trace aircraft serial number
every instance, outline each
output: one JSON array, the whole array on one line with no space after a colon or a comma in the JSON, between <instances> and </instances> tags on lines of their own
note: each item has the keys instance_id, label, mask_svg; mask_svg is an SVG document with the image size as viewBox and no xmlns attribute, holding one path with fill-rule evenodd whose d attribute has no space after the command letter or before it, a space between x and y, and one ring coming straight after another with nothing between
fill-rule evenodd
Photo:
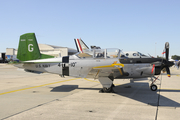
<instances>
[{"instance_id":1,"label":"aircraft serial number","mask_svg":"<svg viewBox=\"0 0 180 120\"><path fill-rule=\"evenodd\" d=\"M50 67L50 64L36 64L36 66L35 64L36 68L46 68Z\"/></svg>"},{"instance_id":2,"label":"aircraft serial number","mask_svg":"<svg viewBox=\"0 0 180 120\"><path fill-rule=\"evenodd\" d=\"M70 63L71 68L72 67L76 67L75 66L77 62L74 62Z\"/></svg>"},{"instance_id":3,"label":"aircraft serial number","mask_svg":"<svg viewBox=\"0 0 180 120\"><path fill-rule=\"evenodd\" d=\"M77 62L73 62L68 64L70 65L68 66L75 67ZM65 67L66 66L65 63L59 63L58 66L61 67Z\"/></svg>"}]
</instances>

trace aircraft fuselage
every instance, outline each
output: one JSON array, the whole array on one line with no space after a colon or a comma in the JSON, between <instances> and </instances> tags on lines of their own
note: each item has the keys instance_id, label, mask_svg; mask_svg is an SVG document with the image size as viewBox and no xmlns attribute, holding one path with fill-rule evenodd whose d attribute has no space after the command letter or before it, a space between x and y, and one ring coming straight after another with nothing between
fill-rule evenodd
<instances>
[{"instance_id":1,"label":"aircraft fuselage","mask_svg":"<svg viewBox=\"0 0 180 120\"><path fill-rule=\"evenodd\" d=\"M153 67L153 63L156 64L161 64L160 61L162 59L154 58L149 58L151 59L143 58L98 58L78 59L73 59L76 57L72 56L73 57L65 56L67 57L57 58L53 58L53 62L47 62L43 62L43 60L38 60L37 59L35 63L23 64L24 69L37 71L42 72L46 72L50 73L57 74L64 76L80 77L85 78L94 78L98 77L98 73L101 72L97 69L91 69L94 67L99 66L106 67L106 70L101 70L102 73L104 73L104 76L109 76L109 75L116 79L131 78L136 78L149 77L151 76L160 74L161 69L159 68L161 67L156 66L152 72ZM114 68L109 68L112 70L108 70L106 66L109 65L113 64L115 62L123 64L124 64L124 67L118 69ZM52 57L51 59L43 59L47 61L51 61Z\"/></svg>"}]
</instances>

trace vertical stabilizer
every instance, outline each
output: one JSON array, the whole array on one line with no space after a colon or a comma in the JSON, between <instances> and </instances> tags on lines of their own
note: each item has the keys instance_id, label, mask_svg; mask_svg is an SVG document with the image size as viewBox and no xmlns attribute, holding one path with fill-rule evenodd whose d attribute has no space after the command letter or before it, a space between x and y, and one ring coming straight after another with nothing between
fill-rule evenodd
<instances>
[{"instance_id":1,"label":"vertical stabilizer","mask_svg":"<svg viewBox=\"0 0 180 120\"><path fill-rule=\"evenodd\" d=\"M27 33L22 35L21 34L19 41L18 51L17 58L22 61L26 61L31 60L39 59L41 56L38 45L36 38L35 33Z\"/></svg>"},{"instance_id":2,"label":"vertical stabilizer","mask_svg":"<svg viewBox=\"0 0 180 120\"><path fill-rule=\"evenodd\" d=\"M78 52L82 52L83 54L83 50L86 50L90 48L81 40L83 39L75 39L74 38L77 49Z\"/></svg>"}]
</instances>

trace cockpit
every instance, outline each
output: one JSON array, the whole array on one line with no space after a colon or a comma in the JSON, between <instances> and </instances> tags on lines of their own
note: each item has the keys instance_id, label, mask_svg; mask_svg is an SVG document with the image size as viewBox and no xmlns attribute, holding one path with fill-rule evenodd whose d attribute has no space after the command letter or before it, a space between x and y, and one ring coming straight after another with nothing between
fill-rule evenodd
<instances>
[{"instance_id":1,"label":"cockpit","mask_svg":"<svg viewBox=\"0 0 180 120\"><path fill-rule=\"evenodd\" d=\"M112 58L119 58L121 55L121 51L118 49L114 48L110 48L108 49L89 49L82 51L84 52L80 52L74 55L78 56L77 57L82 59L89 58L101 59Z\"/></svg>"}]
</instances>

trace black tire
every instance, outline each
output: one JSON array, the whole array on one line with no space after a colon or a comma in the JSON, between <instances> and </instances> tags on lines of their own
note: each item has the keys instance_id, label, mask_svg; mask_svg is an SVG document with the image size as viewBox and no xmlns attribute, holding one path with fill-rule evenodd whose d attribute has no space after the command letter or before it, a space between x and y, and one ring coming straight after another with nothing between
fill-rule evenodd
<instances>
[{"instance_id":1,"label":"black tire","mask_svg":"<svg viewBox=\"0 0 180 120\"><path fill-rule=\"evenodd\" d=\"M153 85L150 86L150 87L152 91L156 91L157 90L157 86L153 84Z\"/></svg>"},{"instance_id":2,"label":"black tire","mask_svg":"<svg viewBox=\"0 0 180 120\"><path fill-rule=\"evenodd\" d=\"M103 89L104 93L114 93L114 91L112 87L108 88L104 87Z\"/></svg>"},{"instance_id":3,"label":"black tire","mask_svg":"<svg viewBox=\"0 0 180 120\"><path fill-rule=\"evenodd\" d=\"M110 88L108 88L104 87L103 90L105 93L110 93L112 90L111 86Z\"/></svg>"},{"instance_id":4,"label":"black tire","mask_svg":"<svg viewBox=\"0 0 180 120\"><path fill-rule=\"evenodd\" d=\"M113 83L111 87L115 87L115 85Z\"/></svg>"},{"instance_id":5,"label":"black tire","mask_svg":"<svg viewBox=\"0 0 180 120\"><path fill-rule=\"evenodd\" d=\"M104 93L103 89L101 89L100 88L99 93Z\"/></svg>"}]
</instances>

